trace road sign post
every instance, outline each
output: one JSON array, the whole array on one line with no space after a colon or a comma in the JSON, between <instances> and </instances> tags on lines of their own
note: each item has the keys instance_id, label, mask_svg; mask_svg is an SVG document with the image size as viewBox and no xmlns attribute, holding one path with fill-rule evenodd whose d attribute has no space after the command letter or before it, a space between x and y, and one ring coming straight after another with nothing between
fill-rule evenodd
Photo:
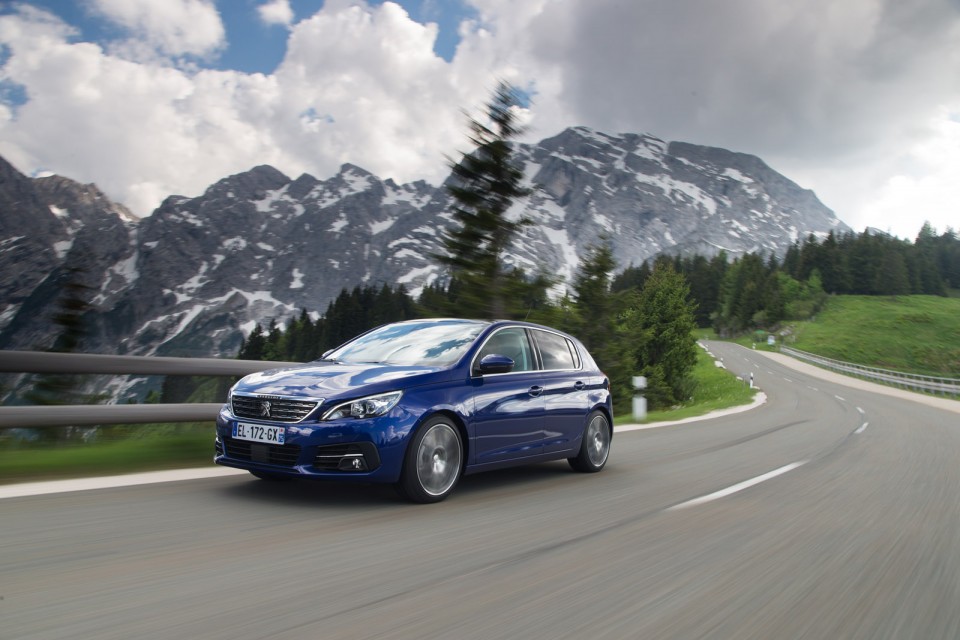
<instances>
[{"instance_id":1,"label":"road sign post","mask_svg":"<svg viewBox=\"0 0 960 640\"><path fill-rule=\"evenodd\" d=\"M633 418L636 420L644 420L647 416L647 400L641 393L647 386L647 379L643 376L633 376L633 386L637 392L633 398Z\"/></svg>"}]
</instances>

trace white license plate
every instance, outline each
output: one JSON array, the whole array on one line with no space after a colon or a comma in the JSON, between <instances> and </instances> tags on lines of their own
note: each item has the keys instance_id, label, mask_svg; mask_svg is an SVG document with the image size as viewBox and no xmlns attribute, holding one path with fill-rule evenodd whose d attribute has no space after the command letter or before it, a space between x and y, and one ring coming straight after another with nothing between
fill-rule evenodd
<instances>
[{"instance_id":1,"label":"white license plate","mask_svg":"<svg viewBox=\"0 0 960 640\"><path fill-rule=\"evenodd\" d=\"M272 444L283 445L285 441L285 427L240 423L233 424L232 433L233 438L242 440Z\"/></svg>"}]
</instances>

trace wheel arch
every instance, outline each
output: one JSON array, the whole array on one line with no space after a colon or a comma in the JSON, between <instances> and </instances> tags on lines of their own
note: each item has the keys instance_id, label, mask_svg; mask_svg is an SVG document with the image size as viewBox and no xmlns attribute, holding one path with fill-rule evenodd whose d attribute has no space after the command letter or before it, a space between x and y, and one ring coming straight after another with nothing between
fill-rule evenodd
<instances>
[{"instance_id":1,"label":"wheel arch","mask_svg":"<svg viewBox=\"0 0 960 640\"><path fill-rule=\"evenodd\" d=\"M418 429L427 421L438 416L442 416L450 420L456 428L461 439L461 445L463 449L463 453L461 461L461 473L467 468L467 462L471 453L471 446L467 434L466 426L464 420L456 412L445 408L436 410L426 413L420 417L416 425L414 431Z\"/></svg>"},{"instance_id":2,"label":"wheel arch","mask_svg":"<svg viewBox=\"0 0 960 640\"><path fill-rule=\"evenodd\" d=\"M607 404L601 403L592 408L588 415L598 411L602 413L607 420L609 426L611 441L614 434L614 425L613 416Z\"/></svg>"}]
</instances>

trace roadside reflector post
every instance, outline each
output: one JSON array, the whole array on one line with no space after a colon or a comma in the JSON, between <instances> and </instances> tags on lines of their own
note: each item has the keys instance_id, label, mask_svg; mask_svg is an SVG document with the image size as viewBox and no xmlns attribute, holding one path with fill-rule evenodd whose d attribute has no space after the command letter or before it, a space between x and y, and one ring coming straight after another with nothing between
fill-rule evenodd
<instances>
[{"instance_id":1,"label":"roadside reflector post","mask_svg":"<svg viewBox=\"0 0 960 640\"><path fill-rule=\"evenodd\" d=\"M633 398L633 418L636 420L644 420L647 416L647 400L641 393L647 386L647 380L645 376L633 376L633 386L637 392Z\"/></svg>"}]
</instances>

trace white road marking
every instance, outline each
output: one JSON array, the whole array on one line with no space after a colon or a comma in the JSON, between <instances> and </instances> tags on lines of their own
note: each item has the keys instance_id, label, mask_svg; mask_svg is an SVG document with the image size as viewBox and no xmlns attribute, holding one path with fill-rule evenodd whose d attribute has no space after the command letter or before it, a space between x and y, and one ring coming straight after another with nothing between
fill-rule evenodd
<instances>
[{"instance_id":1,"label":"white road marking","mask_svg":"<svg viewBox=\"0 0 960 640\"><path fill-rule=\"evenodd\" d=\"M112 476L52 481L23 483L0 486L0 499L110 488L218 477L248 473L243 470L216 466L216 467L159 471Z\"/></svg>"},{"instance_id":2,"label":"white road marking","mask_svg":"<svg viewBox=\"0 0 960 640\"><path fill-rule=\"evenodd\" d=\"M702 504L728 496L788 472L801 466L810 461L808 460L792 463L764 474L713 493L678 504L671 507L666 510L678 510Z\"/></svg>"},{"instance_id":3,"label":"white road marking","mask_svg":"<svg viewBox=\"0 0 960 640\"><path fill-rule=\"evenodd\" d=\"M866 414L865 413L864 409L863 409L860 407L856 407L856 410L862 415Z\"/></svg>"},{"instance_id":4,"label":"white road marking","mask_svg":"<svg viewBox=\"0 0 960 640\"><path fill-rule=\"evenodd\" d=\"M853 433L858 434L859 434L863 433L866 429L869 423L865 422Z\"/></svg>"},{"instance_id":5,"label":"white road marking","mask_svg":"<svg viewBox=\"0 0 960 640\"><path fill-rule=\"evenodd\" d=\"M838 395L833 396L838 400L845 403L846 399Z\"/></svg>"}]
</instances>

